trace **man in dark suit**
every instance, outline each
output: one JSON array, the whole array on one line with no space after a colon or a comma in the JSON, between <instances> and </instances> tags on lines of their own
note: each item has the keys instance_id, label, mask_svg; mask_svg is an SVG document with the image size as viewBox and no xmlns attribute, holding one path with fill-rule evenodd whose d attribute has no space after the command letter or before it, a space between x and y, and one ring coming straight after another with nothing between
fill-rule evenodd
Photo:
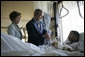
<instances>
[{"instance_id":1,"label":"man in dark suit","mask_svg":"<svg viewBox=\"0 0 85 57\"><path fill-rule=\"evenodd\" d=\"M38 46L44 44L44 40L45 38L49 38L49 36L46 30L44 29L43 24L40 20L41 18L42 20L42 10L38 9L37 8L34 12L34 17L31 19L33 20L31 20L26 24L26 28L28 33L28 42L34 44Z\"/></svg>"}]
</instances>

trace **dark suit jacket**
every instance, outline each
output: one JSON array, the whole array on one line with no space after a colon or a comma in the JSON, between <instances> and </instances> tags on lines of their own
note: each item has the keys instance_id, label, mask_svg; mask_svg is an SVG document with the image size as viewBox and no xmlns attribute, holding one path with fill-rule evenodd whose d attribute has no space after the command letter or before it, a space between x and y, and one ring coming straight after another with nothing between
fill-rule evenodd
<instances>
[{"instance_id":1,"label":"dark suit jacket","mask_svg":"<svg viewBox=\"0 0 85 57\"><path fill-rule=\"evenodd\" d=\"M41 37L46 33L48 32L44 29L42 21L41 24L41 30L39 29L35 20L33 19L26 24L26 28L28 33L28 42L34 44L38 46L38 45L42 45L44 42L44 37Z\"/></svg>"}]
</instances>

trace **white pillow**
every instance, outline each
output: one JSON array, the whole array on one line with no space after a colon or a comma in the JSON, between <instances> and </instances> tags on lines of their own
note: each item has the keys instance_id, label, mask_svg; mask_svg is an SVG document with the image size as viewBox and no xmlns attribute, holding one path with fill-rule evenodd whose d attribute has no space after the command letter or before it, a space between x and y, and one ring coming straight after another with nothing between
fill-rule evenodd
<instances>
[{"instance_id":1,"label":"white pillow","mask_svg":"<svg viewBox=\"0 0 85 57\"><path fill-rule=\"evenodd\" d=\"M78 50L84 52L84 33L80 33L80 38L79 43Z\"/></svg>"},{"instance_id":2,"label":"white pillow","mask_svg":"<svg viewBox=\"0 0 85 57\"><path fill-rule=\"evenodd\" d=\"M82 42L84 42L84 32L82 33L80 33L80 37L79 41Z\"/></svg>"}]
</instances>

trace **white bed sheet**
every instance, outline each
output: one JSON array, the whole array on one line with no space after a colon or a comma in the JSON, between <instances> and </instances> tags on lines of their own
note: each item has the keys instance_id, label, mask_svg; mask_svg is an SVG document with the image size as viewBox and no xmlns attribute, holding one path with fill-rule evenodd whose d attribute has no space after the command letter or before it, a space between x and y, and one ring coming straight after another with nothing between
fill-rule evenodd
<instances>
[{"instance_id":1,"label":"white bed sheet","mask_svg":"<svg viewBox=\"0 0 85 57\"><path fill-rule=\"evenodd\" d=\"M34 45L30 43L24 43L20 40L17 38L6 34L1 32L1 56L69 56L74 55L75 56L76 55L77 56L76 54L78 54L77 50L76 53L74 50L75 54L74 53L62 50L54 48L54 47L46 45L39 46L39 47ZM84 56L84 53L79 53L80 55L77 55L79 56Z\"/></svg>"}]
</instances>

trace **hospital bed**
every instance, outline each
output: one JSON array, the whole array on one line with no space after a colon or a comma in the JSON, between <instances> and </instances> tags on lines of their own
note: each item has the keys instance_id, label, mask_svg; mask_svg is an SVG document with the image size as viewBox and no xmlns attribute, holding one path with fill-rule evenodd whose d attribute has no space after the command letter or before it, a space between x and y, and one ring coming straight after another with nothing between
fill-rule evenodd
<instances>
[{"instance_id":1,"label":"hospital bed","mask_svg":"<svg viewBox=\"0 0 85 57\"><path fill-rule=\"evenodd\" d=\"M79 49L81 49L77 51L73 51L71 52L59 49L57 49L51 46L47 45L36 46L30 43L25 43L20 40L17 38L13 36L11 36L2 32L1 33L1 56L84 56L84 33L81 33L80 36L81 40L80 38L80 43L79 47L80 45Z\"/></svg>"},{"instance_id":2,"label":"hospital bed","mask_svg":"<svg viewBox=\"0 0 85 57\"><path fill-rule=\"evenodd\" d=\"M22 40L23 42L27 42L28 41L28 35L27 35L27 31L25 27L20 27L20 29L23 37ZM3 27L2 25L1 30L3 32L7 34L7 29L8 29L8 27ZM24 40L24 41L23 40Z\"/></svg>"}]
</instances>

